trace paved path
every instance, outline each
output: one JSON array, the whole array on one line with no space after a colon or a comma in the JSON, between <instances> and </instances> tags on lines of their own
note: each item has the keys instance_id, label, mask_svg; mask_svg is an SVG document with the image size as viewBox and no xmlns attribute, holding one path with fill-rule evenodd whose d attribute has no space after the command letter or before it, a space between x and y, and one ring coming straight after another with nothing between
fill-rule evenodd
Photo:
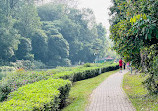
<instances>
[{"instance_id":1,"label":"paved path","mask_svg":"<svg viewBox=\"0 0 158 111\"><path fill-rule=\"evenodd\" d=\"M123 73L119 73L119 72L114 74L109 77L95 89L91 95L90 99L90 103L87 108L86 111L136 111L133 107L132 105L128 99L121 86L122 86L123 75L126 73L127 73L127 71L123 71Z\"/></svg>"}]
</instances>

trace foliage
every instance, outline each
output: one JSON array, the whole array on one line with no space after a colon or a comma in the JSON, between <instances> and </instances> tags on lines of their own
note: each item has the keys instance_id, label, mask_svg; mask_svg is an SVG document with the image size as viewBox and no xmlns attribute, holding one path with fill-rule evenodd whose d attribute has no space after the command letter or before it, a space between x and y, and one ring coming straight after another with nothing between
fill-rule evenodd
<instances>
[{"instance_id":1,"label":"foliage","mask_svg":"<svg viewBox=\"0 0 158 111\"><path fill-rule=\"evenodd\" d=\"M69 54L69 45L67 41L61 36L63 35L52 35L52 36L48 38L48 61L49 59L48 64L49 64L53 66L57 65L58 67L58 65L63 66L69 66L70 64L69 62L65 61L64 62L64 57L65 59L68 58ZM53 46L53 50L52 48Z\"/></svg>"},{"instance_id":2,"label":"foliage","mask_svg":"<svg viewBox=\"0 0 158 111\"><path fill-rule=\"evenodd\" d=\"M147 48L147 50L151 50L149 48L158 43L158 37L157 29L158 31L157 21L158 1L152 0L136 0L138 1L132 0L123 0L119 1L117 0L113 0L113 5L110 9L112 17L113 16L111 20L112 25L110 29L111 33L110 38L114 41L114 45L113 49L121 56L127 61L131 61L133 66L140 69L145 69L144 67L144 62L147 61L149 66L146 65L145 67L147 67L149 75L150 75L147 83L148 84L147 87L148 88L150 92L154 92L155 93L156 92L151 90L154 88L150 88L151 83L156 89L157 91L157 85L154 85L153 80L155 81L156 77L152 75L157 75L157 72L153 73L151 71L153 66L152 64L154 60L155 59L147 59L148 57L146 56L150 56L150 53L144 51L146 50L143 49ZM157 56L157 54L156 54L152 56L153 58ZM155 51L158 49L154 49ZM145 56L147 57L142 57Z\"/></svg>"},{"instance_id":3,"label":"foliage","mask_svg":"<svg viewBox=\"0 0 158 111\"><path fill-rule=\"evenodd\" d=\"M51 70L45 71L47 72L41 71L42 72L34 71L31 72L31 71L17 70L17 72L12 72L14 73L7 74L7 76L0 81L0 101L1 101L5 100L8 96L9 93L14 91L18 89L20 87L24 85L33 83L38 81L45 80L50 79L48 78L53 78L57 79L60 78L64 79L68 79L72 81L78 81L80 80L89 78L94 77L100 74L101 73L118 69L118 65L114 65L116 64L112 65L103 65L99 67L80 67L72 68L59 68ZM103 70L99 71L101 67L101 69Z\"/></svg>"},{"instance_id":4,"label":"foliage","mask_svg":"<svg viewBox=\"0 0 158 111\"><path fill-rule=\"evenodd\" d=\"M94 67L87 67L74 70L70 71L67 71L55 74L53 77L53 78L57 78L68 79L71 81L73 81L73 82L82 80L90 78L97 76L102 73L115 70L119 68L118 65L110 65L110 66Z\"/></svg>"},{"instance_id":5,"label":"foliage","mask_svg":"<svg viewBox=\"0 0 158 111\"><path fill-rule=\"evenodd\" d=\"M9 65L9 62L14 62L17 60L27 60L34 61L32 60L40 61L49 66L55 67L58 66L68 66L72 64L76 64L79 62L94 62L96 55L94 55L95 49L99 49L98 56L101 58L110 55L114 55L108 50L109 44L108 39L106 39L106 32L105 27L101 24L97 24L93 11L90 9L76 9L76 0L62 0L58 1L56 0L52 0L52 3L47 4L37 5L42 0L29 1L31 0L1 0L0 3L0 48L1 52L0 59L0 65Z\"/></svg>"},{"instance_id":6,"label":"foliage","mask_svg":"<svg viewBox=\"0 0 158 111\"><path fill-rule=\"evenodd\" d=\"M48 50L48 43L47 45L48 38L46 34L43 30L36 30L32 36L32 42L31 40L32 47L32 51L31 51L34 55L34 59L36 60L40 60L44 63L46 63L47 56Z\"/></svg>"},{"instance_id":7,"label":"foliage","mask_svg":"<svg viewBox=\"0 0 158 111\"><path fill-rule=\"evenodd\" d=\"M79 10L74 8L69 8L63 4L45 4L45 5L38 7L38 12L41 19L42 17L43 25L42 27L44 31L45 30L46 33L49 37L53 35L62 35L64 39L68 42L69 46L69 55L68 59L74 64L80 61L89 62L93 62L95 58L94 53L93 47L98 48L100 51L102 56L104 56L105 52L106 52L105 47L107 47L106 33L105 29L102 25L102 24L97 25L95 22L95 18L92 10L88 9ZM97 43L95 43L95 41L100 41ZM57 15L55 16L49 16L51 15ZM84 53L84 57L83 55L82 53ZM93 45L98 44L95 46ZM98 34L97 32L98 29ZM71 27L71 31L70 29Z\"/></svg>"},{"instance_id":8,"label":"foliage","mask_svg":"<svg viewBox=\"0 0 158 111\"><path fill-rule=\"evenodd\" d=\"M44 81L44 80L30 84L24 86L20 88L16 91L9 94L9 96L8 100L2 103L0 107L1 110L14 110L18 111L25 110L23 111L30 110L30 111L37 110L50 110L54 111L58 110L59 106L65 103L63 103L68 96L71 85L71 82L67 80L55 79L51 79Z\"/></svg>"},{"instance_id":9,"label":"foliage","mask_svg":"<svg viewBox=\"0 0 158 111\"><path fill-rule=\"evenodd\" d=\"M0 72L3 71L15 71L16 70L15 67L7 66L1 66L0 68Z\"/></svg>"},{"instance_id":10,"label":"foliage","mask_svg":"<svg viewBox=\"0 0 158 111\"><path fill-rule=\"evenodd\" d=\"M147 68L147 69L146 73L148 74L148 78L143 82L149 91L151 95L152 93L157 94L158 92L158 63L157 65L158 61L158 56L154 56L157 55L158 55L158 49L157 51L158 45L153 45L148 48L144 49L144 53L145 51L147 56L148 55L146 59L146 64L145 64Z\"/></svg>"},{"instance_id":11,"label":"foliage","mask_svg":"<svg viewBox=\"0 0 158 111\"><path fill-rule=\"evenodd\" d=\"M91 64L89 63L87 63L82 66L86 67L91 67Z\"/></svg>"},{"instance_id":12,"label":"foliage","mask_svg":"<svg viewBox=\"0 0 158 111\"><path fill-rule=\"evenodd\" d=\"M20 44L18 46L18 50L16 52L16 56L18 60L33 60L33 55L28 54L31 52L32 48L30 39L24 38L22 38L18 41L20 41Z\"/></svg>"}]
</instances>

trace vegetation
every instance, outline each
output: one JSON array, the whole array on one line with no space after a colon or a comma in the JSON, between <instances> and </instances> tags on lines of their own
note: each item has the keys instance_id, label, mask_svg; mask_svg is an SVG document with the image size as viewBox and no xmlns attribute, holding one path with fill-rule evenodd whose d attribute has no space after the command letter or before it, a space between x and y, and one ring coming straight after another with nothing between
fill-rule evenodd
<instances>
[{"instance_id":1,"label":"vegetation","mask_svg":"<svg viewBox=\"0 0 158 111\"><path fill-rule=\"evenodd\" d=\"M136 109L138 111L142 111L140 110L147 111L157 111L158 107L158 102L157 104L158 98L158 96L154 95L149 95L147 90L146 90L142 84L143 81L147 78L148 78L148 74L146 77L144 74L134 75L130 75L129 73L124 76L123 84L123 88L127 94L132 103Z\"/></svg>"},{"instance_id":2,"label":"vegetation","mask_svg":"<svg viewBox=\"0 0 158 111\"><path fill-rule=\"evenodd\" d=\"M99 67L83 67L71 68L67 68L63 70L59 70L62 68L56 69L55 69L47 71L40 71L42 72L34 71L29 71L19 70L16 72L12 72L14 73L9 74L0 81L0 101L3 101L8 98L8 94L27 84L31 84L35 82L41 81L42 80L46 80L50 78L54 78L56 79L61 78L66 80L67 79L74 82L75 81L77 81L89 78L94 77L104 72L110 71L118 69L118 65L116 64L112 64L114 65L103 65Z\"/></svg>"},{"instance_id":3,"label":"vegetation","mask_svg":"<svg viewBox=\"0 0 158 111\"><path fill-rule=\"evenodd\" d=\"M73 83L73 85L70 91L70 97L69 95L68 102L69 102L68 106L63 109L63 111L85 111L86 105L88 104L88 100L89 96L96 87L102 82L110 75L115 73L116 72L118 71L110 71L112 72L107 72L100 75L96 77L80 81Z\"/></svg>"},{"instance_id":4,"label":"vegetation","mask_svg":"<svg viewBox=\"0 0 158 111\"><path fill-rule=\"evenodd\" d=\"M22 111L45 110L50 110L54 111L58 110L59 106L59 105L63 105L65 100L67 97L68 96L71 85L71 82L67 80L54 79L50 79L48 80L44 80L30 84L24 86L18 89L18 90L11 93L10 94L8 100L8 101L3 102L0 107L0 109L4 111L8 110L15 111L19 111L24 110Z\"/></svg>"},{"instance_id":5,"label":"vegetation","mask_svg":"<svg viewBox=\"0 0 158 111\"><path fill-rule=\"evenodd\" d=\"M92 9L78 9L74 8L77 2L73 0L65 0L59 1L55 0L51 0L53 3L38 5L38 3L41 3L41 0L1 0L0 3L0 54L1 52L0 59L0 65L7 65L12 66L12 63L16 63L20 60L27 61L27 63L30 63L30 67L26 69L33 68L41 68L41 66L37 67L33 67L35 62L41 63L42 66L46 65L49 66L68 66L76 64L79 62L93 62L96 57L95 57L94 53L98 50L97 54L101 57L104 57L110 55L110 51L106 51L109 45L109 43L106 37L106 31L102 24L97 24ZM22 68L26 68L25 66Z\"/></svg>"},{"instance_id":6,"label":"vegetation","mask_svg":"<svg viewBox=\"0 0 158 111\"><path fill-rule=\"evenodd\" d=\"M45 71L47 72L29 72L21 70L18 71L20 72L16 72L9 74L0 81L1 85L0 86L0 98L2 103L0 108L4 110L13 110L14 107L16 111L17 110L21 110L21 108L25 108L22 110L47 110L45 109L58 110L56 109L61 108L65 105L65 101L68 95L68 93L70 89L70 83L72 83L66 79L68 79L74 82L75 81L79 81L85 79L91 78L96 76L107 71L115 70L118 69L118 64L106 65L101 64L100 67L81 67L63 68L56 69ZM65 83L63 79L68 81ZM36 97L33 96L36 95L40 95ZM40 97L44 98L45 95L45 99L40 99L42 98ZM22 106L26 106L27 107L22 107ZM53 96L49 95L52 94ZM62 79L58 79L61 78L63 78ZM58 91L59 89L60 93ZM48 107L51 106L53 107Z\"/></svg>"},{"instance_id":7,"label":"vegetation","mask_svg":"<svg viewBox=\"0 0 158 111\"><path fill-rule=\"evenodd\" d=\"M157 22L158 18L157 14L158 10L158 1L156 0L112 0L114 5L110 8L111 13L112 17L111 22L111 29L110 27L111 34L110 38L114 41L114 50L123 57L127 61L131 61L133 66L138 69L139 68L142 72L146 71L149 76L148 77L145 81L144 83L148 90L150 94L158 94L158 77L157 72L158 66L156 62L158 60L157 55L158 57L158 26Z\"/></svg>"}]
</instances>

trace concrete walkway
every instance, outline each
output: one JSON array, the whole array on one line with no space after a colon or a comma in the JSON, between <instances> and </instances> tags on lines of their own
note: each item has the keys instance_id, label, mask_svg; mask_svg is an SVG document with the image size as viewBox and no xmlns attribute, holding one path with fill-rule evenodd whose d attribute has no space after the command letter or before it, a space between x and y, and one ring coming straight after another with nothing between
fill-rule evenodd
<instances>
[{"instance_id":1,"label":"concrete walkway","mask_svg":"<svg viewBox=\"0 0 158 111\"><path fill-rule=\"evenodd\" d=\"M90 99L90 103L87 108L86 111L136 111L133 107L131 103L124 92L122 88L122 85L123 75L128 72L126 71L121 72L123 73L119 73L119 72L114 74L109 77L95 89L91 95Z\"/></svg>"}]
</instances>

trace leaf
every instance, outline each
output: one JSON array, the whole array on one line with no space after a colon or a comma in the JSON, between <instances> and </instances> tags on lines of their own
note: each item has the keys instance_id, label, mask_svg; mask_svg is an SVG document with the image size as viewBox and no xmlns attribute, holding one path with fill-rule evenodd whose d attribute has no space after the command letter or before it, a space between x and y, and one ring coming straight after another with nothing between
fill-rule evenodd
<instances>
[{"instance_id":1,"label":"leaf","mask_svg":"<svg viewBox=\"0 0 158 111\"><path fill-rule=\"evenodd\" d=\"M150 28L149 30L148 37L151 41L152 37L152 36L151 33L152 35L152 30Z\"/></svg>"},{"instance_id":2,"label":"leaf","mask_svg":"<svg viewBox=\"0 0 158 111\"><path fill-rule=\"evenodd\" d=\"M136 21L136 17L134 15L133 20L134 24Z\"/></svg>"},{"instance_id":3,"label":"leaf","mask_svg":"<svg viewBox=\"0 0 158 111\"><path fill-rule=\"evenodd\" d=\"M158 30L156 30L156 37L158 40Z\"/></svg>"}]
</instances>

